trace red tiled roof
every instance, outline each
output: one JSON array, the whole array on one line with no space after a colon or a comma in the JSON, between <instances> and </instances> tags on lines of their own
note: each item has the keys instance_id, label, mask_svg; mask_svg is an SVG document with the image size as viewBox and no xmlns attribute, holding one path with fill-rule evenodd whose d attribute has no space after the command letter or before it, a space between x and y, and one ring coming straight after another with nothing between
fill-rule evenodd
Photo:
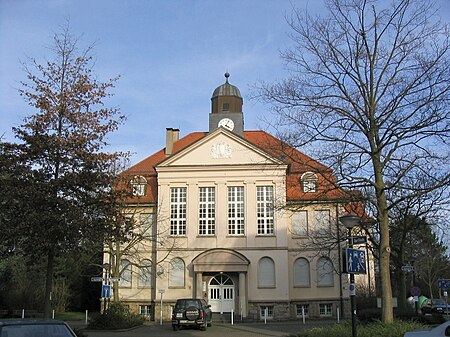
<instances>
[{"instance_id":1,"label":"red tiled roof","mask_svg":"<svg viewBox=\"0 0 450 337\"><path fill-rule=\"evenodd\" d=\"M348 198L348 194L343 190L333 186L335 179L330 168L320 163L303 153L289 146L285 143L266 132L258 130L259 131L244 131L243 138L250 143L289 165L286 180L286 185L287 201L344 199ZM145 177L148 183L146 196L126 201L147 202L157 202L157 174L154 167L167 158L164 148L134 165L122 173L122 175L129 176L141 175ZM318 175L318 192L314 193L304 193L301 188L300 181L301 175L310 170ZM174 143L172 155L186 148L207 135L207 132L195 132L187 135Z\"/></svg>"}]
</instances>

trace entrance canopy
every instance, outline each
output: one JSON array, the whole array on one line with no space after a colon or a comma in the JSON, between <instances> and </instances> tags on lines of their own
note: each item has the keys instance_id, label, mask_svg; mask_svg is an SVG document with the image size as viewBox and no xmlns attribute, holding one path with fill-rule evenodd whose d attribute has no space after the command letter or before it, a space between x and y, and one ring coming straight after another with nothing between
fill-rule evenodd
<instances>
[{"instance_id":1,"label":"entrance canopy","mask_svg":"<svg viewBox=\"0 0 450 337\"><path fill-rule=\"evenodd\" d=\"M193 260L194 272L215 272L219 271L224 272L247 272L248 266L250 262L245 256L233 250L229 249L211 249L203 252L196 256Z\"/></svg>"}]
</instances>

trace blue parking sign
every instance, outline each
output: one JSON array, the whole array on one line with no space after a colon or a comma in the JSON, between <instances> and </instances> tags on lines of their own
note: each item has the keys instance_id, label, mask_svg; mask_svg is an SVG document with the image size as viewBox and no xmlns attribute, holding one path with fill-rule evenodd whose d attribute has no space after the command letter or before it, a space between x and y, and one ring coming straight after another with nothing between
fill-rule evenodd
<instances>
[{"instance_id":1,"label":"blue parking sign","mask_svg":"<svg viewBox=\"0 0 450 337\"><path fill-rule=\"evenodd\" d=\"M345 259L345 272L351 274L366 274L366 255L364 250L355 249L351 248L347 248L346 250Z\"/></svg>"},{"instance_id":2,"label":"blue parking sign","mask_svg":"<svg viewBox=\"0 0 450 337\"><path fill-rule=\"evenodd\" d=\"M103 285L102 288L102 292L101 297L104 298L110 298L111 296L111 285Z\"/></svg>"}]
</instances>

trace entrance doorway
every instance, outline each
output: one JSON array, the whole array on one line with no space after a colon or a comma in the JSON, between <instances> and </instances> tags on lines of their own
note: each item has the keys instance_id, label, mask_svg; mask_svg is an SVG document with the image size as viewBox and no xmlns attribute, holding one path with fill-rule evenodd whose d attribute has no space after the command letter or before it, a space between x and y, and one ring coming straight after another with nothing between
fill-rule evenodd
<instances>
[{"instance_id":1,"label":"entrance doorway","mask_svg":"<svg viewBox=\"0 0 450 337\"><path fill-rule=\"evenodd\" d=\"M211 310L214 312L219 312L221 313L234 311L234 302L235 286L233 281L228 275L224 274L217 274L210 280L208 289L209 289L208 303L211 305Z\"/></svg>"}]
</instances>

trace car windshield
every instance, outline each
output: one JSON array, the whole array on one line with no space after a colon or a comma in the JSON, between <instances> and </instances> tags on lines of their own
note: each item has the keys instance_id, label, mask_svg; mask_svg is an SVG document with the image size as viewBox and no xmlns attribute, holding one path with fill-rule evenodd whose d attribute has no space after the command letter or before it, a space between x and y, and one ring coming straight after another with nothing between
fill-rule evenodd
<instances>
[{"instance_id":1,"label":"car windshield","mask_svg":"<svg viewBox=\"0 0 450 337\"><path fill-rule=\"evenodd\" d=\"M437 300L432 300L432 304L438 306L445 306L446 304L446 302L444 300L440 299L435 299Z\"/></svg>"},{"instance_id":2,"label":"car windshield","mask_svg":"<svg viewBox=\"0 0 450 337\"><path fill-rule=\"evenodd\" d=\"M26 324L22 325L7 325L2 327L1 330L0 337L73 337L73 334L69 331L65 325L61 324Z\"/></svg>"}]
</instances>

